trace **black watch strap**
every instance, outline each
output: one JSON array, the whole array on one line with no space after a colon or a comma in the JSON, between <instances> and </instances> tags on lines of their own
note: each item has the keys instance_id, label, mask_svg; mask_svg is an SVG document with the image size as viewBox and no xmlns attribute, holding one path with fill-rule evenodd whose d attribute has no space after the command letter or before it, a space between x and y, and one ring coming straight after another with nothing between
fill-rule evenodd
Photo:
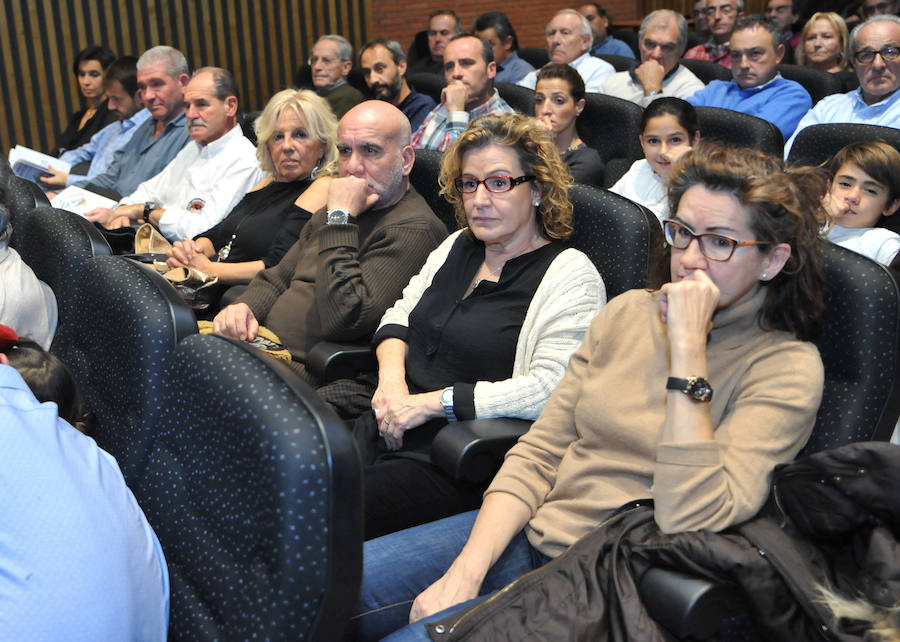
<instances>
[{"instance_id":1,"label":"black watch strap","mask_svg":"<svg viewBox=\"0 0 900 642\"><path fill-rule=\"evenodd\" d=\"M666 389L679 391L685 393L692 399L699 402L707 402L711 401L713 391L708 381L702 377L690 376L686 378L669 377L666 382Z\"/></svg>"}]
</instances>

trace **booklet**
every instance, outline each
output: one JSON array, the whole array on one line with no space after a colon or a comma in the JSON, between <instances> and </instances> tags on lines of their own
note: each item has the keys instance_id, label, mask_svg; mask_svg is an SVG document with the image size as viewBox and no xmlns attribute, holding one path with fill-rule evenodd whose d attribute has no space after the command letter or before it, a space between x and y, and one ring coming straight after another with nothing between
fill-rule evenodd
<instances>
[{"instance_id":1,"label":"booklet","mask_svg":"<svg viewBox=\"0 0 900 642\"><path fill-rule=\"evenodd\" d=\"M17 144L13 149L9 151L8 159L13 171L16 175L40 184L37 180L39 176L50 176L48 169L51 165L54 170L70 174L71 164L54 157Z\"/></svg>"},{"instance_id":2,"label":"booklet","mask_svg":"<svg viewBox=\"0 0 900 642\"><path fill-rule=\"evenodd\" d=\"M111 199L77 186L72 185L67 187L57 194L50 202L53 207L70 211L81 215L93 209L101 207L106 208L113 208L117 206L117 201Z\"/></svg>"}]
</instances>

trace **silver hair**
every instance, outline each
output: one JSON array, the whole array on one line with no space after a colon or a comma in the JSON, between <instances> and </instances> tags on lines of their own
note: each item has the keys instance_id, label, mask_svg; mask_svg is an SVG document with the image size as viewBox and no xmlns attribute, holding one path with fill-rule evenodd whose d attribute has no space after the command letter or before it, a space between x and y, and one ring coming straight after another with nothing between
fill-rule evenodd
<instances>
[{"instance_id":1,"label":"silver hair","mask_svg":"<svg viewBox=\"0 0 900 642\"><path fill-rule=\"evenodd\" d=\"M165 66L167 75L172 78L176 78L180 75L190 73L188 64L183 54L175 48L169 46L161 45L146 50L139 58L136 64L137 71L141 71L153 66L161 64Z\"/></svg>"},{"instance_id":2,"label":"silver hair","mask_svg":"<svg viewBox=\"0 0 900 642\"><path fill-rule=\"evenodd\" d=\"M892 22L900 26L900 17L890 14L874 16L856 26L852 31L849 38L849 54L851 62L853 62L857 51L857 45L860 32L865 27L876 22Z\"/></svg>"},{"instance_id":3,"label":"silver hair","mask_svg":"<svg viewBox=\"0 0 900 642\"><path fill-rule=\"evenodd\" d=\"M347 39L340 35L336 34L328 34L320 37L316 42L320 42L324 40L329 40L335 42L337 45L337 56L340 61L344 62L353 60L353 49L351 44Z\"/></svg>"},{"instance_id":4,"label":"silver hair","mask_svg":"<svg viewBox=\"0 0 900 642\"><path fill-rule=\"evenodd\" d=\"M568 8L559 10L554 16L553 19L560 15L570 14L576 16L580 21L582 25L582 36L587 36L589 40L588 51L593 45L593 33L587 18L574 9ZM549 21L548 23L547 29L549 29Z\"/></svg>"},{"instance_id":5,"label":"silver hair","mask_svg":"<svg viewBox=\"0 0 900 642\"><path fill-rule=\"evenodd\" d=\"M641 24L638 37L640 42L642 42L648 29L652 26L667 26L673 19L678 27L678 37L677 44L679 55L683 54L686 48L687 40L687 23L683 15L677 12L666 9L660 9L652 12L645 17Z\"/></svg>"}]
</instances>

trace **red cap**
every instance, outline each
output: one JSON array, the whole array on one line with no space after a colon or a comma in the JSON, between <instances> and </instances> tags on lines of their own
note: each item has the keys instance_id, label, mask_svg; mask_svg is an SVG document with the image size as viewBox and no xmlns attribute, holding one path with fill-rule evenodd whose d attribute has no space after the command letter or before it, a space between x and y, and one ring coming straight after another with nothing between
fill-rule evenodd
<instances>
[{"instance_id":1,"label":"red cap","mask_svg":"<svg viewBox=\"0 0 900 642\"><path fill-rule=\"evenodd\" d=\"M5 352L15 345L18 341L18 337L15 331L11 327L0 324L0 352Z\"/></svg>"}]
</instances>

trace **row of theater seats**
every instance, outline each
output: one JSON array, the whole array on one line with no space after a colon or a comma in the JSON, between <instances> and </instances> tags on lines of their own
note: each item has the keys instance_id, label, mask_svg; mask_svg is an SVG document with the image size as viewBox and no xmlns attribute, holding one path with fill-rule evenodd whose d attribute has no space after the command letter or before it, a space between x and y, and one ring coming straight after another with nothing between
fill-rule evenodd
<instances>
[{"instance_id":1,"label":"row of theater seats","mask_svg":"<svg viewBox=\"0 0 900 642\"><path fill-rule=\"evenodd\" d=\"M44 205L24 180L13 178L14 245L37 275L54 289L60 310L58 331L51 349L69 366L96 421L95 441L118 460L123 474L159 538L166 556L171 584L171 639L339 639L360 584L362 563L362 476L358 454L346 428L319 400L316 393L283 364L242 343L214 335L199 335L193 314L166 280L139 264L112 254L99 232L79 216Z\"/></svg>"},{"instance_id":2,"label":"row of theater seats","mask_svg":"<svg viewBox=\"0 0 900 642\"><path fill-rule=\"evenodd\" d=\"M338 639L359 583L361 568L361 482L358 458L343 426L288 369L239 343L219 337L197 335L193 317L168 283L138 264L113 256L94 228L79 217L49 207L25 180L14 179L9 202L15 228L13 243L40 278L53 288L60 305L59 331L52 348L71 368L98 423L97 442L117 458L128 482L162 541L172 579L172 639L246 637ZM895 276L882 266L837 246L826 247L826 265L829 287L826 326L817 339L825 364L826 390L808 452L861 439L888 439L900 412L900 292ZM611 296L653 282L664 266L660 228L651 212L617 195L588 185L572 188L576 233L572 243L594 260ZM483 479L495 472L503 453L528 424L508 420L460 422L447 427L434 442L433 461L459 478ZM715 608L726 589L652 568L642 580L642 591L655 605L652 613L679 637L704 637L723 615ZM440 153L418 149L411 181L450 228L455 228L452 212L437 192ZM329 378L348 366L339 356L322 359L322 374ZM367 346L344 352L344 360L371 356Z\"/></svg>"}]
</instances>

